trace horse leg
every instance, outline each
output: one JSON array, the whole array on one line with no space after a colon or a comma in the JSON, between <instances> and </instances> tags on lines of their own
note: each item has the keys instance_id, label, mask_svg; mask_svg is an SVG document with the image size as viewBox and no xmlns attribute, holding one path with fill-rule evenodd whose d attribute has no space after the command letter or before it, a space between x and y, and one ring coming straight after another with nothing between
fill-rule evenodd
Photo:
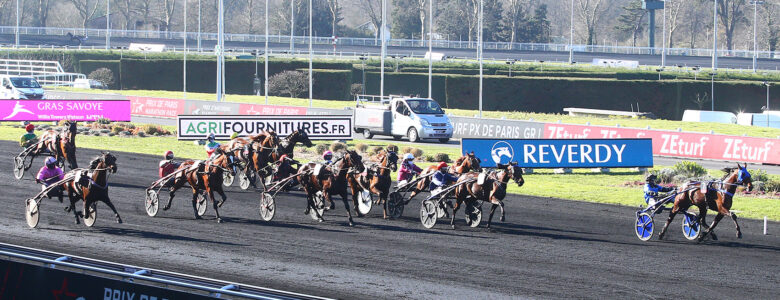
<instances>
[{"instance_id":1,"label":"horse leg","mask_svg":"<svg viewBox=\"0 0 780 300\"><path fill-rule=\"evenodd\" d=\"M349 205L349 203L347 199L347 194L345 190L342 194L341 192L341 197L344 204L345 208L347 212L348 220L348 224L350 227L354 226L354 225L351 212ZM333 204L332 200L331 203L332 204ZM328 195L329 197L331 196L329 195Z\"/></svg>"},{"instance_id":2,"label":"horse leg","mask_svg":"<svg viewBox=\"0 0 780 300\"><path fill-rule=\"evenodd\" d=\"M379 198L380 200L383 204L383 219L389 219L388 212L388 199L389 191L381 191L379 194Z\"/></svg>"},{"instance_id":3,"label":"horse leg","mask_svg":"<svg viewBox=\"0 0 780 300\"><path fill-rule=\"evenodd\" d=\"M742 235L740 227L737 221L737 215L732 212L733 213L730 213L732 219L735 225L737 233L736 232L737 238L741 239L742 237Z\"/></svg>"},{"instance_id":4,"label":"horse leg","mask_svg":"<svg viewBox=\"0 0 780 300\"><path fill-rule=\"evenodd\" d=\"M192 205L196 220L197 219L201 219L203 218L199 215L198 214L197 203L198 193L197 189L193 188L192 191Z\"/></svg>"},{"instance_id":5,"label":"horse leg","mask_svg":"<svg viewBox=\"0 0 780 300\"><path fill-rule=\"evenodd\" d=\"M175 193L176 191L182 187L185 181L183 177L182 179L181 179L177 181L175 180L173 185L169 189L169 199L167 203L163 208L164 211L170 209L172 202L173 197L174 199Z\"/></svg>"},{"instance_id":6,"label":"horse leg","mask_svg":"<svg viewBox=\"0 0 780 300\"><path fill-rule=\"evenodd\" d=\"M706 236L711 233L720 221L725 215L719 212L716 216L714 221L713 222L705 232L701 235L697 241L699 242L703 241Z\"/></svg>"},{"instance_id":7,"label":"horse leg","mask_svg":"<svg viewBox=\"0 0 780 300\"><path fill-rule=\"evenodd\" d=\"M499 199L498 203L501 210L501 215L500 220L501 222L505 222L506 218L505 217L505 212L504 205L503 201L500 201Z\"/></svg>"},{"instance_id":8,"label":"horse leg","mask_svg":"<svg viewBox=\"0 0 780 300\"><path fill-rule=\"evenodd\" d=\"M706 205L701 207L699 207L699 217L700 215L699 222L700 226L705 229L709 229L710 228L706 221L707 209ZM714 231L710 231L709 235L710 234L713 240L718 240L718 239Z\"/></svg>"},{"instance_id":9,"label":"horse leg","mask_svg":"<svg viewBox=\"0 0 780 300\"><path fill-rule=\"evenodd\" d=\"M451 217L451 224L452 229L455 229L457 227L454 225L454 221L457 210L459 209L461 204L464 201L460 198L456 198L456 202L453 207L453 211Z\"/></svg>"},{"instance_id":10,"label":"horse leg","mask_svg":"<svg viewBox=\"0 0 780 300\"><path fill-rule=\"evenodd\" d=\"M498 206L498 204L492 203L492 204L488 220L486 227L489 228L490 228L493 216L495 211Z\"/></svg>"},{"instance_id":11,"label":"horse leg","mask_svg":"<svg viewBox=\"0 0 780 300\"><path fill-rule=\"evenodd\" d=\"M659 240L663 240L665 234L667 230L669 225L673 220L675 216L679 211L680 210L676 202L674 206L672 209L669 214L669 216L664 226L659 234Z\"/></svg>"},{"instance_id":12,"label":"horse leg","mask_svg":"<svg viewBox=\"0 0 780 300\"><path fill-rule=\"evenodd\" d=\"M69 194L69 198L70 206L66 207L66 211L72 211L74 215L75 219L75 224L78 225L80 224L80 216L76 209L75 204L79 199L74 196L70 191Z\"/></svg>"},{"instance_id":13,"label":"horse leg","mask_svg":"<svg viewBox=\"0 0 780 300\"><path fill-rule=\"evenodd\" d=\"M220 195L221 199L222 200L218 203L218 207L222 208L221 207L225 202L227 198L221 186L220 186L215 189L212 189L212 191L216 190L216 192Z\"/></svg>"},{"instance_id":14,"label":"horse leg","mask_svg":"<svg viewBox=\"0 0 780 300\"><path fill-rule=\"evenodd\" d=\"M210 188L207 188L207 193L210 201L212 202L214 210L215 210L216 218L217 223L222 223L222 220L219 214L218 210L220 206L221 202L217 203L214 197L214 190Z\"/></svg>"},{"instance_id":15,"label":"horse leg","mask_svg":"<svg viewBox=\"0 0 780 300\"><path fill-rule=\"evenodd\" d=\"M123 223L122 220L115 207L112 203L108 195L106 195L106 197L101 201L103 202L114 212L116 220L117 223L119 224Z\"/></svg>"}]
</instances>

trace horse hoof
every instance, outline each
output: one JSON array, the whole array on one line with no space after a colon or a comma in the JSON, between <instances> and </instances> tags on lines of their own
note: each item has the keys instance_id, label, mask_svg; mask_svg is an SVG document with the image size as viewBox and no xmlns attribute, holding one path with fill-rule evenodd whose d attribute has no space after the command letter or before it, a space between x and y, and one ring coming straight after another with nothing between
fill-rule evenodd
<instances>
[{"instance_id":1,"label":"horse hoof","mask_svg":"<svg viewBox=\"0 0 780 300\"><path fill-rule=\"evenodd\" d=\"M742 233L741 232L737 232L737 238L740 239L742 238Z\"/></svg>"},{"instance_id":2,"label":"horse hoof","mask_svg":"<svg viewBox=\"0 0 780 300\"><path fill-rule=\"evenodd\" d=\"M218 202L217 207L220 208L221 208L225 201L226 200L221 200L223 201Z\"/></svg>"},{"instance_id":3,"label":"horse hoof","mask_svg":"<svg viewBox=\"0 0 780 300\"><path fill-rule=\"evenodd\" d=\"M505 222L506 220L506 219L503 215L500 219L501 222Z\"/></svg>"},{"instance_id":4,"label":"horse hoof","mask_svg":"<svg viewBox=\"0 0 780 300\"><path fill-rule=\"evenodd\" d=\"M163 211L166 211L170 209L170 206L165 206L164 208L163 206Z\"/></svg>"},{"instance_id":5,"label":"horse hoof","mask_svg":"<svg viewBox=\"0 0 780 300\"><path fill-rule=\"evenodd\" d=\"M116 221L117 223L118 224L122 224L123 222L121 218L117 217Z\"/></svg>"},{"instance_id":6,"label":"horse hoof","mask_svg":"<svg viewBox=\"0 0 780 300\"><path fill-rule=\"evenodd\" d=\"M202 217L198 215L197 216L196 214L195 219L198 220L202 219Z\"/></svg>"},{"instance_id":7,"label":"horse hoof","mask_svg":"<svg viewBox=\"0 0 780 300\"><path fill-rule=\"evenodd\" d=\"M216 219L217 223L222 223L223 222L221 218L218 218Z\"/></svg>"},{"instance_id":8,"label":"horse hoof","mask_svg":"<svg viewBox=\"0 0 780 300\"><path fill-rule=\"evenodd\" d=\"M76 219L75 222L76 225L79 225L80 223L79 219Z\"/></svg>"},{"instance_id":9,"label":"horse hoof","mask_svg":"<svg viewBox=\"0 0 780 300\"><path fill-rule=\"evenodd\" d=\"M68 206L67 205L64 209L65 212L70 212L71 210L72 209Z\"/></svg>"},{"instance_id":10,"label":"horse hoof","mask_svg":"<svg viewBox=\"0 0 780 300\"><path fill-rule=\"evenodd\" d=\"M456 226L455 225L451 225L451 227L454 231L456 228Z\"/></svg>"},{"instance_id":11,"label":"horse hoof","mask_svg":"<svg viewBox=\"0 0 780 300\"><path fill-rule=\"evenodd\" d=\"M710 233L710 235L713 241L717 241L718 239L717 235L713 234L715 233Z\"/></svg>"},{"instance_id":12,"label":"horse hoof","mask_svg":"<svg viewBox=\"0 0 780 300\"><path fill-rule=\"evenodd\" d=\"M324 222L324 219L320 218L321 219L318 219L319 224L320 223Z\"/></svg>"}]
</instances>

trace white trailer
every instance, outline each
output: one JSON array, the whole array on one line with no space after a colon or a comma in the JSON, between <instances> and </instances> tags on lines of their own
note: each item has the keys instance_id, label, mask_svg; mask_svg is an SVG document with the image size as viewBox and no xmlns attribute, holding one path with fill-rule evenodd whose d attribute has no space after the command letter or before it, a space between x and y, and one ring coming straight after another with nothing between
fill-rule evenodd
<instances>
[{"instance_id":1,"label":"white trailer","mask_svg":"<svg viewBox=\"0 0 780 300\"><path fill-rule=\"evenodd\" d=\"M369 139L376 135L391 136L396 139L406 137L412 142L416 142L422 139L435 139L441 142L447 142L452 137L453 127L451 122L437 102L432 99L400 96L383 96L357 95L356 100L356 106L353 125L355 133L362 133L365 138Z\"/></svg>"}]
</instances>

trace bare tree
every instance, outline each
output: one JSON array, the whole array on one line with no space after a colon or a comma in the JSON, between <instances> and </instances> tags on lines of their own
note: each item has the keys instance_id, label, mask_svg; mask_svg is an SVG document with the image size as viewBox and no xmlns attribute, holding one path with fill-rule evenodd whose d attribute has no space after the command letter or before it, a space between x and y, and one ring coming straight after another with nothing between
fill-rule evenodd
<instances>
[{"instance_id":1,"label":"bare tree","mask_svg":"<svg viewBox=\"0 0 780 300\"><path fill-rule=\"evenodd\" d=\"M121 13L124 18L124 29L126 30L130 29L130 23L132 22L135 11L133 5L130 0L114 0L114 7ZM44 0L39 0L42 1Z\"/></svg>"},{"instance_id":2,"label":"bare tree","mask_svg":"<svg viewBox=\"0 0 780 300\"><path fill-rule=\"evenodd\" d=\"M766 27L766 36L765 40L768 46L768 50L773 52L777 50L780 43L780 23L778 20L779 16L777 15L778 11L776 8L780 6L780 1L769 1L761 7L761 17Z\"/></svg>"},{"instance_id":3,"label":"bare tree","mask_svg":"<svg viewBox=\"0 0 780 300\"><path fill-rule=\"evenodd\" d=\"M681 24L681 12L683 12L686 7L690 5L690 1L667 1L664 8L669 10L668 17L667 21L669 30L668 42L667 44L669 48L674 48L674 35L678 30Z\"/></svg>"},{"instance_id":4,"label":"bare tree","mask_svg":"<svg viewBox=\"0 0 780 300\"><path fill-rule=\"evenodd\" d=\"M36 25L40 27L46 27L47 21L49 15L50 9L50 4L51 0L38 0L36 19Z\"/></svg>"},{"instance_id":5,"label":"bare tree","mask_svg":"<svg viewBox=\"0 0 780 300\"><path fill-rule=\"evenodd\" d=\"M418 7L420 21L421 23L420 29L421 35L420 35L422 40L426 40L426 23L428 16L428 14L429 10L427 9L429 0L417 0L416 3Z\"/></svg>"},{"instance_id":6,"label":"bare tree","mask_svg":"<svg viewBox=\"0 0 780 300\"><path fill-rule=\"evenodd\" d=\"M722 25L724 26L724 32L726 40L726 45L728 50L733 50L734 34L739 25L748 22L744 14L744 6L747 0L718 0L718 16Z\"/></svg>"},{"instance_id":7,"label":"bare tree","mask_svg":"<svg viewBox=\"0 0 780 300\"><path fill-rule=\"evenodd\" d=\"M82 19L82 26L86 31L88 21L92 19L96 12L98 8L99 0L67 0L75 7L79 14Z\"/></svg>"},{"instance_id":8,"label":"bare tree","mask_svg":"<svg viewBox=\"0 0 780 300\"><path fill-rule=\"evenodd\" d=\"M507 0L506 9L506 16L504 20L507 26L510 30L510 42L512 43L516 42L517 38L518 31L520 30L525 18L526 12L526 7L528 4L527 0Z\"/></svg>"},{"instance_id":9,"label":"bare tree","mask_svg":"<svg viewBox=\"0 0 780 300\"><path fill-rule=\"evenodd\" d=\"M379 38L381 31L380 26L381 28L381 0L359 0L359 4L362 11L369 16L370 21L377 30L376 38Z\"/></svg>"},{"instance_id":10,"label":"bare tree","mask_svg":"<svg viewBox=\"0 0 780 300\"><path fill-rule=\"evenodd\" d=\"M597 39L597 27L605 10L602 6L603 4L603 0L577 0L578 8L581 21L584 23L587 37L587 45L593 45Z\"/></svg>"},{"instance_id":11,"label":"bare tree","mask_svg":"<svg viewBox=\"0 0 780 300\"><path fill-rule=\"evenodd\" d=\"M171 23L174 16L176 5L176 0L163 0L164 10L164 12L163 19L165 27L165 31L170 31L171 27L172 27Z\"/></svg>"},{"instance_id":12,"label":"bare tree","mask_svg":"<svg viewBox=\"0 0 780 300\"><path fill-rule=\"evenodd\" d=\"M337 24L342 20L341 13L341 7L339 1L340 0L327 0L328 7L331 14L332 22L332 36L336 36L337 34L336 35Z\"/></svg>"}]
</instances>

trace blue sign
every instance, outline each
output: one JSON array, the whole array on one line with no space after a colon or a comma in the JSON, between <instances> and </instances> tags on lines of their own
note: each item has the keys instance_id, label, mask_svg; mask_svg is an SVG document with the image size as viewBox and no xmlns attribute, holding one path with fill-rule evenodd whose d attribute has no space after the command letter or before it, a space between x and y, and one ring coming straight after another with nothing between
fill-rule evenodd
<instances>
[{"instance_id":1,"label":"blue sign","mask_svg":"<svg viewBox=\"0 0 780 300\"><path fill-rule=\"evenodd\" d=\"M462 153L474 152L479 159L482 167L494 167L498 164L507 164L511 162L517 162L521 167L534 168L593 168L602 167L606 168L639 167L653 167L652 144L652 139L514 139L508 140L486 139L462 139Z\"/></svg>"}]
</instances>

